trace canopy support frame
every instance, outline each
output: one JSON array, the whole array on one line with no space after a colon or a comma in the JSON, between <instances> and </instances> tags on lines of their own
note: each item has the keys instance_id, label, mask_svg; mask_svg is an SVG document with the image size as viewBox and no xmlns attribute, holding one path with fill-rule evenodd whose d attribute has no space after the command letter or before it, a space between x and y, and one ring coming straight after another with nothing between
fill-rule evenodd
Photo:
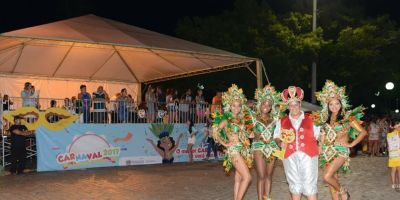
<instances>
[{"instance_id":1,"label":"canopy support frame","mask_svg":"<svg viewBox=\"0 0 400 200\"><path fill-rule=\"evenodd\" d=\"M25 43L22 43L22 46L20 51L19 52L18 57L15 63L11 72L12 73L14 73L17 66L22 55L23 51L25 47Z\"/></svg>"},{"instance_id":2,"label":"canopy support frame","mask_svg":"<svg viewBox=\"0 0 400 200\"><path fill-rule=\"evenodd\" d=\"M139 79L138 79L133 71L130 67L129 65L123 57L117 48L113 45L112 46L122 61L128 70L135 79L138 82L136 83L140 83Z\"/></svg>"},{"instance_id":3,"label":"canopy support frame","mask_svg":"<svg viewBox=\"0 0 400 200\"><path fill-rule=\"evenodd\" d=\"M64 56L60 62L57 66L55 70L52 75L54 77L55 75L61 67L67 57L75 44L75 42L71 44L71 45Z\"/></svg>"},{"instance_id":4,"label":"canopy support frame","mask_svg":"<svg viewBox=\"0 0 400 200\"><path fill-rule=\"evenodd\" d=\"M102 65L99 65L101 66L97 69L95 71L89 78L91 80L95 74L101 70L104 66L106 63L107 65L107 63L116 53L115 49L112 54L108 57Z\"/></svg>"}]
</instances>

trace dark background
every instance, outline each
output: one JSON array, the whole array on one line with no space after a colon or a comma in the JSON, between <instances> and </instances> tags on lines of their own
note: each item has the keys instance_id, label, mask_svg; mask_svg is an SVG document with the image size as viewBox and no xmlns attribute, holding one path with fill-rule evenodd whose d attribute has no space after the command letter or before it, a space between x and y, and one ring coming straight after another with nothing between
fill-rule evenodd
<instances>
[{"instance_id":1,"label":"dark background","mask_svg":"<svg viewBox=\"0 0 400 200\"><path fill-rule=\"evenodd\" d=\"M205 18L209 16L218 16L229 10L233 9L235 5L235 0L164 0L128 1L116 0L110 1L88 0L60 0L58 1L9 1L1 3L0 18L0 33L33 26L88 14L93 14L162 33L174 36L178 35L176 30L179 23L184 17L196 17ZM206 86L205 95L209 99L218 91L223 91L234 82L245 88L246 93L250 98L254 95L250 88L255 88L256 84L255 77L245 69L236 69L225 72L218 72L214 74L198 76L160 83L164 88L173 87L177 88L182 92L187 88L196 89L197 82ZM352 0L348 1L332 0L319 0L320 5L327 4L334 2L344 6L351 10L352 6L362 11L362 15L359 16L360 20L377 17L384 15L388 16L393 22L398 23L400 19L399 4L397 0ZM363 87L357 87L357 92L351 95L351 101L355 104L364 104L368 106L374 101L391 109L397 106L393 99L398 98L399 93L395 91L385 91L383 79L373 79ZM294 10L311 13L312 0L265 0L277 15L286 13ZM282 90L284 86L294 83L282 82L275 78L274 84L278 85L277 89ZM302 84L308 100L310 97L309 84ZM371 95L379 90L384 97L375 97ZM268 70L268 59L264 59L269 77L272 75ZM275 77L282 76L291 76L288 74L272 74ZM388 110L374 110L378 113L387 113ZM395 80L395 89L399 86L400 80ZM364 97L363 93L371 94L369 99ZM394 63L392 67L396 65L399 70L400 63ZM318 80L320 87L323 80ZM357 76L352 81L357 82ZM336 10L330 10L333 14ZM214 44L206 44L212 46Z\"/></svg>"}]
</instances>

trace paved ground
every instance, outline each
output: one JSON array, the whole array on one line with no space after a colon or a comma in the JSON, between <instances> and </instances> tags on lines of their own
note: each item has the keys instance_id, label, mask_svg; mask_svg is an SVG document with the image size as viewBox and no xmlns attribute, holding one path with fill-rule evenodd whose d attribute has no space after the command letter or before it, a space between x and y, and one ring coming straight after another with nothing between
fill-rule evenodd
<instances>
[{"instance_id":1,"label":"paved ground","mask_svg":"<svg viewBox=\"0 0 400 200\"><path fill-rule=\"evenodd\" d=\"M113 200L126 199L135 200L139 199L148 200L180 200L195 199L201 200L206 199L225 200L232 199L233 176L225 176L222 170L221 163L203 163L189 164L177 164L166 166L159 165L145 166L136 166L116 168L104 168L72 171L41 173L32 172L17 176L7 175L0 178L0 200L27 199L49 199L53 200L64 199L72 200L79 199L108 199ZM400 200L400 192L396 192L390 189L388 170L386 166L386 158L375 158L359 157L352 160L352 171L342 179L345 184L350 186L350 190L353 200ZM286 183L281 163L278 161L273 179L273 199L289 199ZM319 185L319 199L329 199L327 188L320 180ZM256 199L255 176L245 199Z\"/></svg>"}]
</instances>

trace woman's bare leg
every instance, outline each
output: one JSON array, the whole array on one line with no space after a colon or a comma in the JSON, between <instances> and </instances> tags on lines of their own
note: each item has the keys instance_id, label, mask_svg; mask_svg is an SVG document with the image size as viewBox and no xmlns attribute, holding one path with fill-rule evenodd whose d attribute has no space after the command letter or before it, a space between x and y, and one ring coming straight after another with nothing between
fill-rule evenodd
<instances>
[{"instance_id":1,"label":"woman's bare leg","mask_svg":"<svg viewBox=\"0 0 400 200\"><path fill-rule=\"evenodd\" d=\"M380 147L380 141L378 140L375 145L376 145L375 150L376 156L379 156L380 155L379 151Z\"/></svg>"},{"instance_id":2,"label":"woman's bare leg","mask_svg":"<svg viewBox=\"0 0 400 200\"><path fill-rule=\"evenodd\" d=\"M237 196L239 189L241 178L240 174L235 170L234 175L235 173L234 179L235 177L234 190L234 200L238 199L237 198Z\"/></svg>"},{"instance_id":3,"label":"woman's bare leg","mask_svg":"<svg viewBox=\"0 0 400 200\"><path fill-rule=\"evenodd\" d=\"M254 158L256 166L257 178L257 186L258 200L263 200L263 197L267 195L266 190L266 186L267 166L263 158L263 154L259 151L255 151L254 154Z\"/></svg>"},{"instance_id":4,"label":"woman's bare leg","mask_svg":"<svg viewBox=\"0 0 400 200\"><path fill-rule=\"evenodd\" d=\"M246 192L251 181L251 175L249 169L246 164L244 159L240 156L242 155L234 155L232 159L233 166L234 166L236 171L235 172L239 174L240 178L240 180L237 194L235 200L242 200Z\"/></svg>"},{"instance_id":5,"label":"woman's bare leg","mask_svg":"<svg viewBox=\"0 0 400 200\"><path fill-rule=\"evenodd\" d=\"M391 179L392 185L395 185L396 183L396 176L397 168L395 167L391 167Z\"/></svg>"},{"instance_id":6,"label":"woman's bare leg","mask_svg":"<svg viewBox=\"0 0 400 200\"><path fill-rule=\"evenodd\" d=\"M193 161L192 147L193 145L192 144L188 144L187 151L189 158L189 162L192 163Z\"/></svg>"},{"instance_id":7,"label":"woman's bare leg","mask_svg":"<svg viewBox=\"0 0 400 200\"><path fill-rule=\"evenodd\" d=\"M374 145L373 141L372 143L371 140L369 140L368 143L368 152L370 156L374 156L374 154L372 153L374 153L372 149L373 149Z\"/></svg>"},{"instance_id":8,"label":"woman's bare leg","mask_svg":"<svg viewBox=\"0 0 400 200\"><path fill-rule=\"evenodd\" d=\"M269 163L267 165L267 171L266 180L265 191L267 196L270 197L271 193L272 183L272 178L274 167L275 162L275 158L274 158L272 159L271 159Z\"/></svg>"},{"instance_id":9,"label":"woman's bare leg","mask_svg":"<svg viewBox=\"0 0 400 200\"><path fill-rule=\"evenodd\" d=\"M336 175L339 169L345 162L345 158L340 156L336 158L325 168L323 177L325 182L327 183L333 188L337 191L339 191L341 190L341 186L338 180L338 179L335 178L335 173ZM347 194L343 194L340 196L342 196L342 200L345 200L343 197L347 198Z\"/></svg>"},{"instance_id":10,"label":"woman's bare leg","mask_svg":"<svg viewBox=\"0 0 400 200\"><path fill-rule=\"evenodd\" d=\"M329 189L331 194L332 200L339 200L339 196L338 192L340 191L336 191L333 187L328 184ZM338 177L337 172L334 176L335 179L338 180Z\"/></svg>"},{"instance_id":11,"label":"woman's bare leg","mask_svg":"<svg viewBox=\"0 0 400 200\"><path fill-rule=\"evenodd\" d=\"M397 181L396 182L398 190L400 190L400 167L396 167L397 171L396 169L397 173Z\"/></svg>"}]
</instances>

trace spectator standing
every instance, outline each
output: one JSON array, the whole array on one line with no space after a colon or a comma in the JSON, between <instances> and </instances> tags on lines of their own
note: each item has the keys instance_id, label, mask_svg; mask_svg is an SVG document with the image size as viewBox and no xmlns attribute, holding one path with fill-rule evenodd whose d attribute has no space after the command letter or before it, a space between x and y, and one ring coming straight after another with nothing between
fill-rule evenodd
<instances>
[{"instance_id":1,"label":"spectator standing","mask_svg":"<svg viewBox=\"0 0 400 200\"><path fill-rule=\"evenodd\" d=\"M52 114L51 114L47 117L47 121L51 123L54 123L59 121L59 119L60 121L59 116ZM53 99L53 100L50 101L50 107L52 108L56 108L57 106L57 101Z\"/></svg>"},{"instance_id":2,"label":"spectator standing","mask_svg":"<svg viewBox=\"0 0 400 200\"><path fill-rule=\"evenodd\" d=\"M10 100L8 95L6 93L3 97L2 102L3 111L9 111L11 106L12 104L13 106L13 102Z\"/></svg>"},{"instance_id":3,"label":"spectator standing","mask_svg":"<svg viewBox=\"0 0 400 200\"><path fill-rule=\"evenodd\" d=\"M185 93L185 94L182 95L179 105L180 114L181 120L182 122L186 121L190 119L190 107L192 100L192 94L191 89L187 89Z\"/></svg>"},{"instance_id":4,"label":"spectator standing","mask_svg":"<svg viewBox=\"0 0 400 200\"><path fill-rule=\"evenodd\" d=\"M199 123L203 122L205 114L206 104L203 94L203 90L202 89L198 89L197 92L197 94L195 98L196 104L196 109L197 123Z\"/></svg>"},{"instance_id":5,"label":"spectator standing","mask_svg":"<svg viewBox=\"0 0 400 200\"><path fill-rule=\"evenodd\" d=\"M175 105L175 115L174 122L177 122L175 123L179 122L179 116L180 118L179 111L179 102L180 102L178 90L177 89L173 89L173 98Z\"/></svg>"},{"instance_id":6,"label":"spectator standing","mask_svg":"<svg viewBox=\"0 0 400 200\"><path fill-rule=\"evenodd\" d=\"M157 103L159 104L158 107L164 107L166 103L166 96L163 92L161 87L159 85L156 89L156 91Z\"/></svg>"},{"instance_id":7,"label":"spectator standing","mask_svg":"<svg viewBox=\"0 0 400 200\"><path fill-rule=\"evenodd\" d=\"M127 93L127 89L125 88L124 87L121 91L120 95L117 100L118 104L118 122L121 123L127 123L128 121L128 110L129 98Z\"/></svg>"},{"instance_id":8,"label":"spectator standing","mask_svg":"<svg viewBox=\"0 0 400 200\"><path fill-rule=\"evenodd\" d=\"M106 103L110 102L110 100L109 96L106 91L105 92L103 86L99 86L97 89L97 91L92 94L93 107L94 123L105 123L106 121L106 112L107 114L106 107Z\"/></svg>"},{"instance_id":9,"label":"spectator standing","mask_svg":"<svg viewBox=\"0 0 400 200\"><path fill-rule=\"evenodd\" d=\"M32 84L31 89L32 97L35 104L35 107L40 110L41 106L39 100L39 95L40 91L35 89L35 86L33 85Z\"/></svg>"},{"instance_id":10,"label":"spectator standing","mask_svg":"<svg viewBox=\"0 0 400 200\"><path fill-rule=\"evenodd\" d=\"M215 96L212 98L211 113L216 112L214 111L222 112L222 92L217 92Z\"/></svg>"},{"instance_id":11,"label":"spectator standing","mask_svg":"<svg viewBox=\"0 0 400 200\"><path fill-rule=\"evenodd\" d=\"M187 122L188 128L187 135L188 133L188 142L187 151L189 159L189 163L192 163L193 161L193 146L195 145L196 141L197 130L194 127L193 121L189 119Z\"/></svg>"},{"instance_id":12,"label":"spectator standing","mask_svg":"<svg viewBox=\"0 0 400 200\"><path fill-rule=\"evenodd\" d=\"M21 90L22 106L27 107L35 107L36 103L34 97L32 89L32 86L30 82L26 82L24 86L24 88L22 92Z\"/></svg>"},{"instance_id":13,"label":"spectator standing","mask_svg":"<svg viewBox=\"0 0 400 200\"><path fill-rule=\"evenodd\" d=\"M387 156L387 135L389 132L389 125L388 120L386 117L382 117L379 124L380 128L380 150L379 150L382 154L383 156Z\"/></svg>"},{"instance_id":14,"label":"spectator standing","mask_svg":"<svg viewBox=\"0 0 400 200\"><path fill-rule=\"evenodd\" d=\"M14 119L14 123L9 129L9 131L11 135L11 166L10 170L11 174L22 174L25 168L26 150L25 142L26 136L30 134L26 126L21 124L21 119L23 119L19 116L15 116Z\"/></svg>"},{"instance_id":15,"label":"spectator standing","mask_svg":"<svg viewBox=\"0 0 400 200\"><path fill-rule=\"evenodd\" d=\"M387 134L388 150L389 154L388 167L391 168L391 175L392 189L394 189L400 192L400 121L398 120L397 120L393 123L394 129L392 132Z\"/></svg>"},{"instance_id":16,"label":"spectator standing","mask_svg":"<svg viewBox=\"0 0 400 200\"><path fill-rule=\"evenodd\" d=\"M86 123L90 123L90 117L91 99L91 95L87 92L87 88L86 85L81 85L80 87L80 91L81 91L78 95L78 100L81 104L81 110L83 114L83 122Z\"/></svg>"},{"instance_id":17,"label":"spectator standing","mask_svg":"<svg viewBox=\"0 0 400 200\"><path fill-rule=\"evenodd\" d=\"M168 121L169 123L173 123L175 118L175 110L176 112L175 104L174 100L173 95L174 90L170 88L167 89L166 100L166 104L168 115Z\"/></svg>"},{"instance_id":18,"label":"spectator standing","mask_svg":"<svg viewBox=\"0 0 400 200\"><path fill-rule=\"evenodd\" d=\"M210 110L208 108L208 112L206 115L206 122L204 130L205 137L205 141L207 144L207 149L206 158L203 160L209 161L211 153L211 149L213 151L214 155L214 160L217 161L218 161L218 155L217 146L215 141L213 137L212 126L212 120L209 113Z\"/></svg>"},{"instance_id":19,"label":"spectator standing","mask_svg":"<svg viewBox=\"0 0 400 200\"><path fill-rule=\"evenodd\" d=\"M372 120L368 128L369 136L368 141L369 139L369 147L368 145L369 150L369 154L372 156L378 156L379 154L379 138L380 128L378 124L377 123L377 118L376 118Z\"/></svg>"},{"instance_id":20,"label":"spectator standing","mask_svg":"<svg viewBox=\"0 0 400 200\"><path fill-rule=\"evenodd\" d=\"M145 100L147 107L147 123L153 123L155 116L155 107L156 99L155 90L150 84L148 88L148 89L145 95Z\"/></svg>"},{"instance_id":21,"label":"spectator standing","mask_svg":"<svg viewBox=\"0 0 400 200\"><path fill-rule=\"evenodd\" d=\"M76 113L75 110L74 105L72 99L70 100L69 98L65 98L64 100L64 104L63 108L66 110L68 110L71 114L75 114ZM76 99L75 100L76 102Z\"/></svg>"}]
</instances>

